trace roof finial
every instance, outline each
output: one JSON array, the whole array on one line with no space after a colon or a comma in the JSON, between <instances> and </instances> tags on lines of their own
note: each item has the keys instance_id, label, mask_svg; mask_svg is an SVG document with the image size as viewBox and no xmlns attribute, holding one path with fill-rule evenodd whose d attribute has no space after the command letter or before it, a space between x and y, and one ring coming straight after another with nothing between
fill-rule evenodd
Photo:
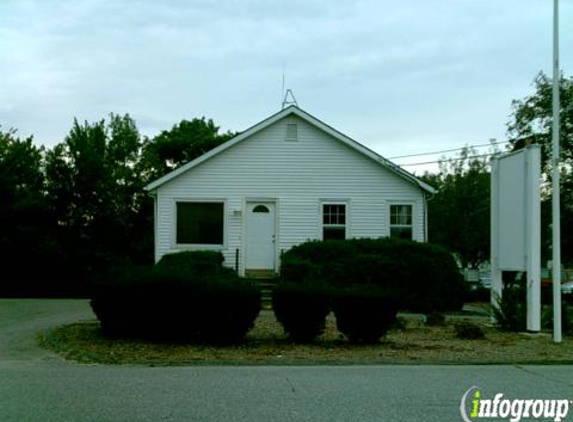
<instances>
[{"instance_id":1,"label":"roof finial","mask_svg":"<svg viewBox=\"0 0 573 422\"><path fill-rule=\"evenodd\" d=\"M291 89L287 89L282 103L282 109L283 109L288 106L293 105L297 107L298 107L298 105L293 93Z\"/></svg>"}]
</instances>

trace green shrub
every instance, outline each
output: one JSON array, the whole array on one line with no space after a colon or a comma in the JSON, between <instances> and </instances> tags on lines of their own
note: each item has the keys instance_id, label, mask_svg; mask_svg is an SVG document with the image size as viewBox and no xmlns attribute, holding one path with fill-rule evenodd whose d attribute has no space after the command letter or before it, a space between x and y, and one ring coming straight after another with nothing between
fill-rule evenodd
<instances>
[{"instance_id":1,"label":"green shrub","mask_svg":"<svg viewBox=\"0 0 573 422\"><path fill-rule=\"evenodd\" d=\"M573 306L563 302L561 308L561 320L562 332L566 335L573 335ZM546 329L553 330L553 307L554 306L550 305L543 308L541 317L542 327Z\"/></svg>"},{"instance_id":2,"label":"green shrub","mask_svg":"<svg viewBox=\"0 0 573 422\"><path fill-rule=\"evenodd\" d=\"M141 320L146 304L150 301L148 297L149 285L153 283L154 273L151 268L143 267L125 267L120 269L118 268L108 274L106 278L98 279L91 287L91 307L99 320L105 333L112 336L138 336L143 325Z\"/></svg>"},{"instance_id":3,"label":"green shrub","mask_svg":"<svg viewBox=\"0 0 573 422\"><path fill-rule=\"evenodd\" d=\"M159 270L168 271L173 271L182 272L183 274L195 276L200 275L210 275L228 271L228 269L222 266L224 258L221 252L217 251L182 251L184 252L173 253L164 255L156 265Z\"/></svg>"},{"instance_id":4,"label":"green shrub","mask_svg":"<svg viewBox=\"0 0 573 422\"><path fill-rule=\"evenodd\" d=\"M253 326L261 307L261 294L259 286L251 280L240 279L236 277L227 277L210 284L203 297L199 296L200 303L196 303L201 312L198 338L211 343L232 343L240 341Z\"/></svg>"},{"instance_id":5,"label":"green shrub","mask_svg":"<svg viewBox=\"0 0 573 422\"><path fill-rule=\"evenodd\" d=\"M517 281L508 281L503 289L501 298L496 297L496 303L492 308L493 315L499 328L504 331L509 331L516 332L526 330L526 290L522 283Z\"/></svg>"},{"instance_id":6,"label":"green shrub","mask_svg":"<svg viewBox=\"0 0 573 422\"><path fill-rule=\"evenodd\" d=\"M338 288L333 295L333 309L336 319L337 329L353 343L376 343L391 328L395 321L398 309L395 295L378 287L357 284L346 288Z\"/></svg>"},{"instance_id":7,"label":"green shrub","mask_svg":"<svg viewBox=\"0 0 573 422\"><path fill-rule=\"evenodd\" d=\"M281 276L288 282L298 283L310 280L319 280L335 286L347 286L355 284L370 284L377 285L397 293L400 300L400 308L423 313L438 311L459 310L463 306L465 291L465 284L452 255L440 246L425 243L389 238L380 239L363 239L312 241L294 247L282 255Z\"/></svg>"},{"instance_id":8,"label":"green shrub","mask_svg":"<svg viewBox=\"0 0 573 422\"><path fill-rule=\"evenodd\" d=\"M285 332L293 340L297 342L312 342L324 332L326 317L330 311L330 302L328 291L325 285L321 283L279 283L274 289L272 295L272 305L275 316L277 320L282 326Z\"/></svg>"},{"instance_id":9,"label":"green shrub","mask_svg":"<svg viewBox=\"0 0 573 422\"><path fill-rule=\"evenodd\" d=\"M457 338L467 340L475 340L482 339L486 336L480 326L467 320L462 320L464 321L459 321L454 324L454 328Z\"/></svg>"},{"instance_id":10,"label":"green shrub","mask_svg":"<svg viewBox=\"0 0 573 422\"><path fill-rule=\"evenodd\" d=\"M352 263L352 259L356 254L355 245L349 241L337 240L327 240L325 241L311 241L295 246L282 255L281 260L281 276L285 281L295 283L320 280L330 285L343 284L349 281L348 275L353 273L347 269Z\"/></svg>"},{"instance_id":11,"label":"green shrub","mask_svg":"<svg viewBox=\"0 0 573 422\"><path fill-rule=\"evenodd\" d=\"M106 281L98 283L92 290L91 305L102 326L105 333L114 336L140 337L155 340L178 341L234 342L240 340L252 327L260 309L261 294L259 288L251 282L240 279L231 271L224 268L215 270L212 262L208 265L186 252L182 257L172 258L153 268L135 269L129 268L111 275ZM191 257L191 263L185 261L185 257Z\"/></svg>"}]
</instances>

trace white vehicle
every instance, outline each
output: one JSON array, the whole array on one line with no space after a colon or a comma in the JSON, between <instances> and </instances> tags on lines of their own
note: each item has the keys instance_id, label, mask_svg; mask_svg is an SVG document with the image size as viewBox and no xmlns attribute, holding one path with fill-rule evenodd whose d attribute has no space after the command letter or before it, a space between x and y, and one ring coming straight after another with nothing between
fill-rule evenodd
<instances>
[{"instance_id":1,"label":"white vehicle","mask_svg":"<svg viewBox=\"0 0 573 422\"><path fill-rule=\"evenodd\" d=\"M561 286L561 290L562 294L567 295L573 295L573 281L569 281L571 282L563 283Z\"/></svg>"}]
</instances>

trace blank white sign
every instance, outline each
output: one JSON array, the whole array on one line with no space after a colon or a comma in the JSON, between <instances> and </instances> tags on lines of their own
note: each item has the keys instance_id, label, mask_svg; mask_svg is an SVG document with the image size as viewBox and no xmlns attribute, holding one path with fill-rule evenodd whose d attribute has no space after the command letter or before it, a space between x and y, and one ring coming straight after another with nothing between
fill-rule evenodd
<instances>
[{"instance_id":1,"label":"blank white sign","mask_svg":"<svg viewBox=\"0 0 573 422\"><path fill-rule=\"evenodd\" d=\"M526 200L526 149L519 152L502 157L499 160L498 186L499 214L499 257L500 269L508 271L526 271L526 229L526 215L527 211Z\"/></svg>"}]
</instances>

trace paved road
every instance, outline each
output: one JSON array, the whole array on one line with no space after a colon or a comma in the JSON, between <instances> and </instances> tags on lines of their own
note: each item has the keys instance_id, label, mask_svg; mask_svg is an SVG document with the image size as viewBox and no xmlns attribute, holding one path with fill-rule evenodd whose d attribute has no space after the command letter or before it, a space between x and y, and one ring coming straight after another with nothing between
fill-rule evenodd
<instances>
[{"instance_id":1,"label":"paved road","mask_svg":"<svg viewBox=\"0 0 573 422\"><path fill-rule=\"evenodd\" d=\"M473 385L479 386L485 398L500 392L511 398L573 398L573 367L563 366L536 367L498 366L373 366L325 367L181 367L161 368L133 366L81 365L64 361L34 345L35 332L54 324L93 317L85 301L59 301L13 302L0 300L0 422L44 421L48 422L167 421L418 421L439 422L460 421L459 404L463 393ZM573 421L573 410L566 420Z\"/></svg>"},{"instance_id":2,"label":"paved road","mask_svg":"<svg viewBox=\"0 0 573 422\"><path fill-rule=\"evenodd\" d=\"M91 320L95 318L87 300L31 299L0 299L0 361L17 360L50 359L56 356L38 347L37 333L62 324L85 320Z\"/></svg>"}]
</instances>

